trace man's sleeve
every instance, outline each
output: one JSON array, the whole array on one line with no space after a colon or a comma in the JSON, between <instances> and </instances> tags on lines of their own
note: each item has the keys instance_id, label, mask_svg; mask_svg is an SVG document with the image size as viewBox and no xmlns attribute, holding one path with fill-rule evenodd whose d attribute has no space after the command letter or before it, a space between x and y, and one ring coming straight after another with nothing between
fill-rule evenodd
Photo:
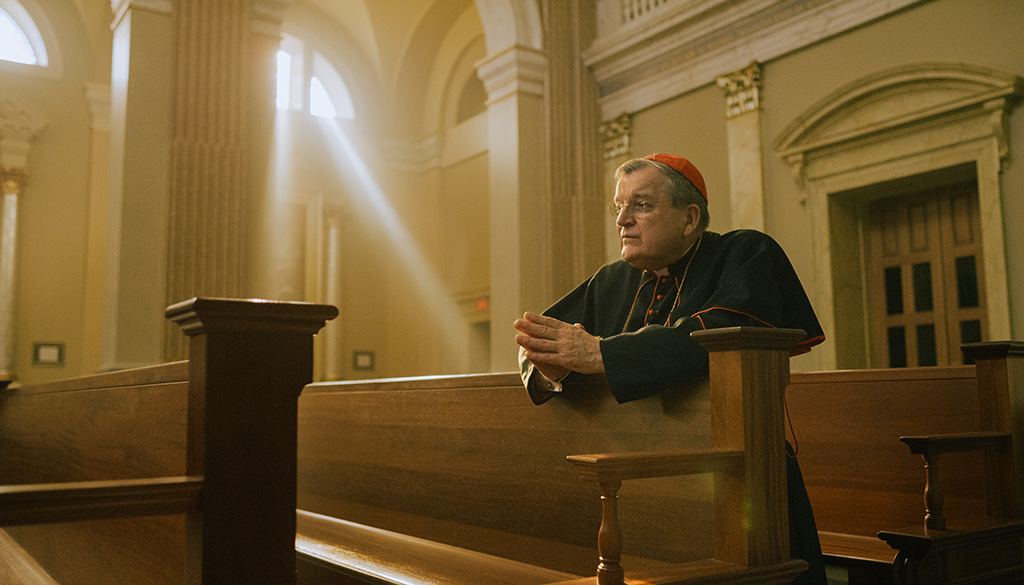
<instances>
[{"instance_id":1,"label":"man's sleeve","mask_svg":"<svg viewBox=\"0 0 1024 585\"><path fill-rule=\"evenodd\" d=\"M525 356L525 349L520 347L519 354L519 361L521 377L530 397L534 404L539 405L549 400L557 393L562 392L562 386L561 381L551 380L538 370Z\"/></svg>"}]
</instances>

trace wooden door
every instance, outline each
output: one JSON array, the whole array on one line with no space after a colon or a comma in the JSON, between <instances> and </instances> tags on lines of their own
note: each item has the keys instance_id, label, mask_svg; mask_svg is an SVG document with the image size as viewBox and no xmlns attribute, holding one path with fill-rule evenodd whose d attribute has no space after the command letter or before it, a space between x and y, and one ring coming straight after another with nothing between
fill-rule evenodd
<instances>
[{"instance_id":1,"label":"wooden door","mask_svg":"<svg viewBox=\"0 0 1024 585\"><path fill-rule=\"evenodd\" d=\"M868 242L868 308L872 367L942 366L963 363L959 344L987 339L988 328L985 306L981 237L976 184L972 181L911 195L881 199L870 204L866 231Z\"/></svg>"}]
</instances>

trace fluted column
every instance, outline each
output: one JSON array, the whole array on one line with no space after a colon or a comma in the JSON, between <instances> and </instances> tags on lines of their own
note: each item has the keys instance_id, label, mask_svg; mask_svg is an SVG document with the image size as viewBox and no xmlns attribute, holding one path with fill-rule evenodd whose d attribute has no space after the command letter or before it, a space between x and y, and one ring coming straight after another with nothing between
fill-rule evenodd
<instances>
[{"instance_id":1,"label":"fluted column","mask_svg":"<svg viewBox=\"0 0 1024 585\"><path fill-rule=\"evenodd\" d=\"M761 143L761 115L759 93L761 74L759 64L755 62L745 68L717 78L717 84L726 91L727 136L729 155L730 190L732 217L731 229L747 228L761 230L765 229L764 206L764 194Z\"/></svg>"},{"instance_id":2,"label":"fluted column","mask_svg":"<svg viewBox=\"0 0 1024 585\"><path fill-rule=\"evenodd\" d=\"M245 167L243 155L244 103L243 53L247 2L243 0L179 0L174 20L174 40L177 63L173 85L175 97L171 144L166 303L171 304L194 296L241 297L241 277L244 260L244 219ZM165 357L169 359L184 357L185 339L174 327L166 326Z\"/></svg>"},{"instance_id":3,"label":"fluted column","mask_svg":"<svg viewBox=\"0 0 1024 585\"><path fill-rule=\"evenodd\" d=\"M273 135L275 54L280 40L280 25L290 0L112 0L115 13L112 91L112 168L110 212L117 229L111 229L108 248L104 349L107 370L185 357L186 339L177 329L155 318L160 308L192 297L249 297L245 280L250 239L249 228L265 190L266 172Z\"/></svg>"},{"instance_id":4,"label":"fluted column","mask_svg":"<svg viewBox=\"0 0 1024 585\"><path fill-rule=\"evenodd\" d=\"M21 194L25 180L25 171L11 167L1 167L0 172L0 236L0 387L5 387L14 379L15 357L14 299L16 276L15 270L16 260L18 198Z\"/></svg>"},{"instance_id":5,"label":"fluted column","mask_svg":"<svg viewBox=\"0 0 1024 585\"><path fill-rule=\"evenodd\" d=\"M175 96L171 146L166 300L168 304L195 296L244 297L249 223L260 183L250 183L250 173L266 175L265 155L270 152L272 133L267 131L274 114L272 82L280 21L287 3L264 0L177 0L174 37L176 49ZM174 327L166 326L165 360L185 357L185 338Z\"/></svg>"},{"instance_id":6,"label":"fluted column","mask_svg":"<svg viewBox=\"0 0 1024 585\"><path fill-rule=\"evenodd\" d=\"M544 0L545 25L545 47L550 63L548 75L550 86L547 97L550 135L549 166L551 174L552 220L551 224L553 264L552 284L554 295L560 296L588 277L605 262L604 235L606 227L610 223L606 210L610 196L603 187L598 89L590 70L580 62L579 55L591 46L596 35L596 19L593 2L587 0Z\"/></svg>"}]
</instances>

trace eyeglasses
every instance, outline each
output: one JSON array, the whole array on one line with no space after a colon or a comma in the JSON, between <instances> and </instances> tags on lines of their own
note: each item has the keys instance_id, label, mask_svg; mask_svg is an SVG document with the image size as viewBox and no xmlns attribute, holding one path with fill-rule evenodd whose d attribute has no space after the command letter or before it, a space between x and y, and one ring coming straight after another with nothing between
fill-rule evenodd
<instances>
[{"instance_id":1,"label":"eyeglasses","mask_svg":"<svg viewBox=\"0 0 1024 585\"><path fill-rule=\"evenodd\" d=\"M625 204L625 205L615 202L610 205L608 209L612 216L618 217L624 211L629 215L643 215L648 214L654 211L656 207L654 203L644 199L635 199Z\"/></svg>"}]
</instances>

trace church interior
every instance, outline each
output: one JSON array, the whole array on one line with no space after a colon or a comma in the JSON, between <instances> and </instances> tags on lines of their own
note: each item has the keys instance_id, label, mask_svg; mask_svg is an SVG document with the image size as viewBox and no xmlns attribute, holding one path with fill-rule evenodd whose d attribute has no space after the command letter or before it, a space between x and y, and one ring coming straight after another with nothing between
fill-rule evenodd
<instances>
[{"instance_id":1,"label":"church interior","mask_svg":"<svg viewBox=\"0 0 1024 585\"><path fill-rule=\"evenodd\" d=\"M788 364L816 393L816 372L957 369L976 361L961 345L1024 339L1024 180L1023 50L1024 2L1010 0L0 0L0 385L5 391L186 360L190 338L164 314L168 307L197 298L271 300L334 306L338 311L311 340L313 395L414 377L475 375L497 389L518 366L513 322L526 311L542 311L620 253L610 204L616 168L626 160L658 152L684 155L700 169L707 185L711 232L756 229L774 237L789 257L825 330L826 342ZM834 583L856 583L857 563L828 573ZM353 408L392 408L354 396L330 398ZM789 410L812 421L820 408L794 398ZM1024 409L1014 407L1012 441L1024 440ZM337 514L325 497L301 496ZM1024 381L1018 364L1009 379Z\"/></svg>"}]
</instances>

